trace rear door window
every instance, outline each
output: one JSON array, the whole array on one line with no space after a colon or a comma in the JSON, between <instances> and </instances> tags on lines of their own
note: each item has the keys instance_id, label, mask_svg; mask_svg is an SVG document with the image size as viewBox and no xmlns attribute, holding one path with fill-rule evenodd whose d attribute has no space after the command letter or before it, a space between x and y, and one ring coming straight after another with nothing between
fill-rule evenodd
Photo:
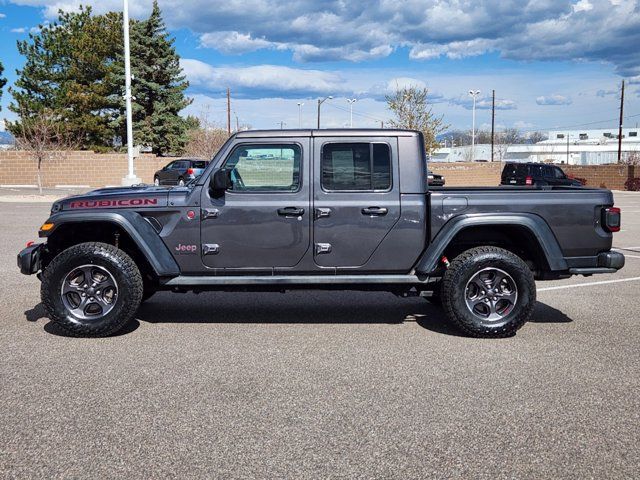
<instances>
[{"instance_id":1,"label":"rear door window","mask_svg":"<svg viewBox=\"0 0 640 480\"><path fill-rule=\"evenodd\" d=\"M391 169L391 153L388 143L331 143L323 145L321 159L321 187L327 191L388 191L392 186Z\"/></svg>"}]
</instances>

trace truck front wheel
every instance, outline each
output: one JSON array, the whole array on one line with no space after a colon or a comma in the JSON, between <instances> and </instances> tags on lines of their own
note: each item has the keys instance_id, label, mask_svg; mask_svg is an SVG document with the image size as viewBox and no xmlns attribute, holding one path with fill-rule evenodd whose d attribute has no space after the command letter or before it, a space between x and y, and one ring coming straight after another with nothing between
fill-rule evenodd
<instances>
[{"instance_id":1,"label":"truck front wheel","mask_svg":"<svg viewBox=\"0 0 640 480\"><path fill-rule=\"evenodd\" d=\"M93 242L79 244L66 249L55 257L43 272L41 290L42 301L51 319L69 334L76 336L96 337L107 336L117 332L133 318L141 302L143 291L143 282L139 269L129 255L114 246L104 243Z\"/></svg>"},{"instance_id":2,"label":"truck front wheel","mask_svg":"<svg viewBox=\"0 0 640 480\"><path fill-rule=\"evenodd\" d=\"M487 246L473 248L462 253L452 261L443 278L442 299L444 309L450 321L466 334L476 337L494 338L511 336L528 321L531 315L536 302L536 289L533 273L522 259L509 251L497 247Z\"/></svg>"}]
</instances>

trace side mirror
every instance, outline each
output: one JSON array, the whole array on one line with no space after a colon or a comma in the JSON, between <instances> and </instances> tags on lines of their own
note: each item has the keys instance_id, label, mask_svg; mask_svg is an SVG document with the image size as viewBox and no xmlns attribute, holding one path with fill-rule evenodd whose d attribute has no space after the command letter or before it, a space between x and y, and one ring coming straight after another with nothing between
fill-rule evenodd
<instances>
[{"instance_id":1,"label":"side mirror","mask_svg":"<svg viewBox=\"0 0 640 480\"><path fill-rule=\"evenodd\" d=\"M219 198L223 196L226 190L232 187L232 183L230 173L230 171L223 169L219 169L214 171L210 178L210 189L211 193L214 198Z\"/></svg>"}]
</instances>

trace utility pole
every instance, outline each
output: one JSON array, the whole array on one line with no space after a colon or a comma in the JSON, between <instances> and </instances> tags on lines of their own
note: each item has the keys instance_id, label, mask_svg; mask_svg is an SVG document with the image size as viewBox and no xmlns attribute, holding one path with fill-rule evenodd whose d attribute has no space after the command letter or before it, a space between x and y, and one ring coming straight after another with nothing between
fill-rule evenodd
<instances>
[{"instance_id":1,"label":"utility pole","mask_svg":"<svg viewBox=\"0 0 640 480\"><path fill-rule=\"evenodd\" d=\"M231 133L231 106L230 93L230 89L228 86L227 91L227 129L229 136Z\"/></svg>"},{"instance_id":2,"label":"utility pole","mask_svg":"<svg viewBox=\"0 0 640 480\"><path fill-rule=\"evenodd\" d=\"M286 125L286 122L282 121L279 122L280 125L280 129L283 130L285 125Z\"/></svg>"},{"instance_id":3,"label":"utility pole","mask_svg":"<svg viewBox=\"0 0 640 480\"><path fill-rule=\"evenodd\" d=\"M491 135L491 162L494 162L494 148L495 140L494 142L495 128L495 90L492 90L492 114Z\"/></svg>"},{"instance_id":4,"label":"utility pole","mask_svg":"<svg viewBox=\"0 0 640 480\"><path fill-rule=\"evenodd\" d=\"M239 119L237 114L238 113L234 111L234 114L236 122L236 132L239 132Z\"/></svg>"},{"instance_id":5,"label":"utility pole","mask_svg":"<svg viewBox=\"0 0 640 480\"><path fill-rule=\"evenodd\" d=\"M383 129L384 129L384 121L380 121L380 128Z\"/></svg>"},{"instance_id":6,"label":"utility pole","mask_svg":"<svg viewBox=\"0 0 640 480\"><path fill-rule=\"evenodd\" d=\"M620 103L620 117L619 124L618 147L618 158L617 160L620 164L622 160L622 139L623 125L624 113L623 115L624 107L624 100L625 82L626 81L622 80L621 94Z\"/></svg>"},{"instance_id":7,"label":"utility pole","mask_svg":"<svg viewBox=\"0 0 640 480\"><path fill-rule=\"evenodd\" d=\"M132 119L132 103L131 80L130 45L129 26L129 15L128 0L124 0L123 9L123 25L124 47L125 75L125 92L126 114L127 147L128 167L128 174L122 180L123 185L132 185L141 183L141 180L135 176L133 159L134 155L134 145Z\"/></svg>"},{"instance_id":8,"label":"utility pole","mask_svg":"<svg viewBox=\"0 0 640 480\"><path fill-rule=\"evenodd\" d=\"M567 157L567 165L569 165L570 161L569 162L570 156L570 134L571 133L567 132L567 149L566 153Z\"/></svg>"}]
</instances>

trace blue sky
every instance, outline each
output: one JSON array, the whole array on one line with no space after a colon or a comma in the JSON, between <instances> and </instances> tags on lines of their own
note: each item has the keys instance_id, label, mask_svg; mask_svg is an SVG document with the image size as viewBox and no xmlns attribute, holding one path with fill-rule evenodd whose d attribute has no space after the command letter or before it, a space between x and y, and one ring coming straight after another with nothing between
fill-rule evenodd
<instances>
[{"instance_id":1,"label":"blue sky","mask_svg":"<svg viewBox=\"0 0 640 480\"><path fill-rule=\"evenodd\" d=\"M286 2L274 0L159 0L168 26L173 35L191 86L188 93L195 101L186 111L222 125L226 122L224 93L227 86L232 89L233 109L240 122L256 128L277 128L282 120L290 129L298 126L298 103L302 103L302 127L315 125L316 98L332 94L334 98L323 105L323 126L346 127L349 119L347 98L358 98L354 108L354 126L373 127L390 118L383 97L397 86L412 84L429 87L434 109L453 128L471 128L471 100L467 93L469 89L481 89L477 123L482 128L490 125L490 93L495 88L498 101L497 126L516 126L524 131L585 125L608 127L617 124L620 80L627 79L626 123L630 126L640 121L640 85L640 0L450 0L381 0L377 1L339 0L297 0ZM81 2L74 0L0 0L1 59L10 84L22 62L14 44L39 24L55 18L58 9L76 9ZM86 0L98 12L121 9L121 0ZM140 18L148 14L152 0L129 0L133 16ZM0 118L12 116L6 108L11 96L5 91Z\"/></svg>"}]
</instances>

